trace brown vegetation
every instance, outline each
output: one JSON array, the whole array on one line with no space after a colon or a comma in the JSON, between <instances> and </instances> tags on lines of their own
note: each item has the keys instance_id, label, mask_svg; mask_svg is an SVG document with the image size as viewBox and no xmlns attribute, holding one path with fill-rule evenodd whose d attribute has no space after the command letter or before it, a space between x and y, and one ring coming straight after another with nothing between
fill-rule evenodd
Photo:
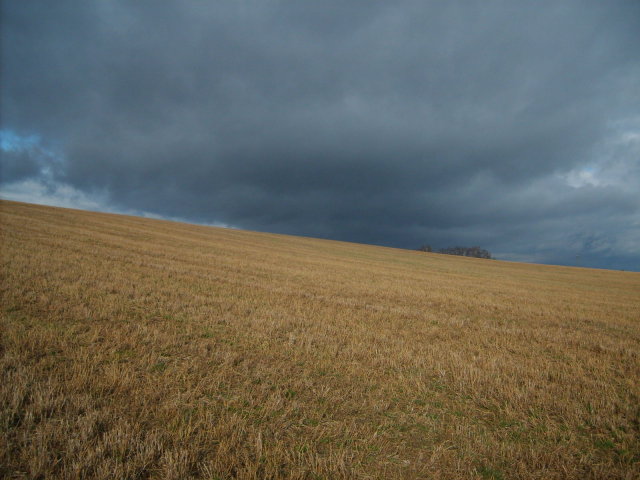
<instances>
[{"instance_id":1,"label":"brown vegetation","mask_svg":"<svg viewBox=\"0 0 640 480\"><path fill-rule=\"evenodd\" d=\"M403 478L638 478L640 474L640 274L507 263L310 239L239 231L1 201L2 269L0 475L9 478L296 478L300 479Z\"/></svg>"}]
</instances>

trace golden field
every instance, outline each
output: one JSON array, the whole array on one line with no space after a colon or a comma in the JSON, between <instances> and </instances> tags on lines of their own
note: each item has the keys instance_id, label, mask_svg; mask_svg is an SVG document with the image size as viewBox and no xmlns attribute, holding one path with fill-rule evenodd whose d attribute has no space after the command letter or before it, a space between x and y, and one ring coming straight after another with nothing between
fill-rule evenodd
<instances>
[{"instance_id":1,"label":"golden field","mask_svg":"<svg viewBox=\"0 0 640 480\"><path fill-rule=\"evenodd\" d=\"M241 231L1 201L0 212L2 261L0 371L0 478L232 479L479 479L640 478L640 273L520 264L458 257L322 240Z\"/></svg>"}]
</instances>

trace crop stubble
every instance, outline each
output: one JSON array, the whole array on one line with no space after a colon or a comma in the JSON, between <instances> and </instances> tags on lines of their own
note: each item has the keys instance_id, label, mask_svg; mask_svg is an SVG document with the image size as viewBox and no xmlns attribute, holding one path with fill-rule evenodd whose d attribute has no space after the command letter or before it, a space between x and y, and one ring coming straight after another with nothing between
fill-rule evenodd
<instances>
[{"instance_id":1,"label":"crop stubble","mask_svg":"<svg viewBox=\"0 0 640 480\"><path fill-rule=\"evenodd\" d=\"M200 226L2 201L0 205L2 276L0 474L10 478L329 478L638 478L640 474L640 274L471 259L379 247Z\"/></svg>"}]
</instances>

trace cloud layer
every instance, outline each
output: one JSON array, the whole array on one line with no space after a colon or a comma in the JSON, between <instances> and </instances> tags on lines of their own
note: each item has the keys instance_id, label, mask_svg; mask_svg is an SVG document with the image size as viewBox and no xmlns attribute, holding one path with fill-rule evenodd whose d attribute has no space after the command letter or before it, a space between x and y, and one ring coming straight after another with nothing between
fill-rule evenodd
<instances>
[{"instance_id":1,"label":"cloud layer","mask_svg":"<svg viewBox=\"0 0 640 480\"><path fill-rule=\"evenodd\" d=\"M502 258L565 264L576 263L600 267L640 269L640 54L640 5L636 2L397 2L323 2L315 6L302 2L195 2L4 2L2 16L3 192L41 188L71 192L110 208L254 229L413 248L425 243L442 247L455 244L478 244Z\"/></svg>"}]
</instances>

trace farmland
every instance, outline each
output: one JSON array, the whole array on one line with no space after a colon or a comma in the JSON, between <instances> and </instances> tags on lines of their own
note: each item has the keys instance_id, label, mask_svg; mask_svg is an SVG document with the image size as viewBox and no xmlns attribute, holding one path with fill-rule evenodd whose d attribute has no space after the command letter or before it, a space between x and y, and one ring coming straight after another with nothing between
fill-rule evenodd
<instances>
[{"instance_id":1,"label":"farmland","mask_svg":"<svg viewBox=\"0 0 640 480\"><path fill-rule=\"evenodd\" d=\"M0 345L0 476L7 478L135 478L272 479L476 478L480 479L639 478L640 466L640 274L634 273L500 262L306 238L242 231L1 201L0 210L2 263Z\"/></svg>"}]
</instances>

